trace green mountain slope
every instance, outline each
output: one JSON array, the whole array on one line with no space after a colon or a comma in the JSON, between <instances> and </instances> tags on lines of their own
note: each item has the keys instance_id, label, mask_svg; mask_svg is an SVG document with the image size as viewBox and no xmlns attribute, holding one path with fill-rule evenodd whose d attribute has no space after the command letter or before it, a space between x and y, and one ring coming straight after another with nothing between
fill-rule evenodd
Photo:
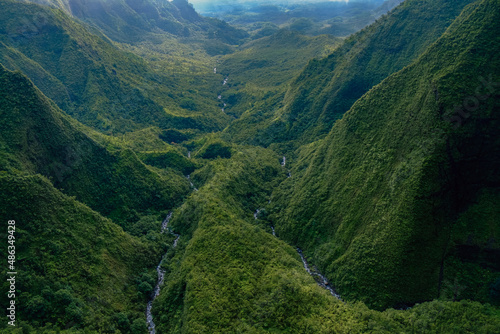
<instances>
[{"instance_id":1,"label":"green mountain slope","mask_svg":"<svg viewBox=\"0 0 500 334\"><path fill-rule=\"evenodd\" d=\"M0 226L1 254L7 258L10 221L16 220L16 283L17 327L8 326L6 316L0 322L0 333L82 333L145 334L151 304L156 333L499 333L500 324L500 123L500 57L500 0L407 0L390 14L342 43L329 36L306 37L286 30L240 45L248 35L222 21L200 17L185 0L0 0ZM4 276L0 306L7 309L9 284ZM329 288L330 283L343 299L339 300ZM329 52L329 58L308 61Z\"/></svg>"},{"instance_id":2,"label":"green mountain slope","mask_svg":"<svg viewBox=\"0 0 500 334\"><path fill-rule=\"evenodd\" d=\"M1 171L0 176L0 199L1 239L7 240L7 222L15 218L16 273L16 327L7 326L7 317L2 317L2 332L19 333L18 329L33 333L55 333L65 329L89 333L111 333L120 327L127 334L131 328L123 328L120 321L145 323L143 317L145 298L140 291L136 280L141 272L154 265L160 250L149 243L130 236L118 226L89 208L55 189L47 179L38 175L14 175ZM9 301L4 293L1 299L2 308L6 309ZM10 290L5 276L2 285L3 292ZM2 246L2 254L7 254L7 241Z\"/></svg>"},{"instance_id":3,"label":"green mountain slope","mask_svg":"<svg viewBox=\"0 0 500 334\"><path fill-rule=\"evenodd\" d=\"M311 142L326 134L336 120L340 118L352 105L357 100L371 88L393 73L408 65L439 37L465 6L472 0L454 1L445 0L433 1L408 0L370 26L346 39L343 45L326 58L319 60L312 60L292 84L285 97L278 103L271 103L267 106L255 110L243 121L243 125L236 123L233 131L230 127L228 131L235 140L267 146L273 143L295 141L297 145ZM249 128L244 132L238 131L244 127ZM283 145L282 149L287 149L287 145Z\"/></svg>"},{"instance_id":4,"label":"green mountain slope","mask_svg":"<svg viewBox=\"0 0 500 334\"><path fill-rule=\"evenodd\" d=\"M240 40L245 39L248 35L245 31L230 26L219 20L200 16L186 0L160 1L100 0L31 0L33 2L58 8L64 11L68 14L92 25L103 32L109 37L116 41L135 44L145 40L167 38L168 35L181 38L193 37L209 39L221 43L233 45L239 44Z\"/></svg>"},{"instance_id":5,"label":"green mountain slope","mask_svg":"<svg viewBox=\"0 0 500 334\"><path fill-rule=\"evenodd\" d=\"M340 39L325 35L314 37L308 37L289 30L281 30L274 34L242 45L238 51L221 58L220 63L217 67L217 72L222 73L224 77L228 79L227 84L219 88L222 104L226 102L225 111L230 114L238 117L256 105L266 104L267 98L275 94L284 92L290 82L302 69L310 59L321 57L329 53L340 43ZM238 123L246 124L242 120Z\"/></svg>"},{"instance_id":6,"label":"green mountain slope","mask_svg":"<svg viewBox=\"0 0 500 334\"><path fill-rule=\"evenodd\" d=\"M497 200L499 195L499 96L498 77L500 42L499 36L500 4L497 0L482 0L468 6L444 34L413 64L386 79L363 96L333 128L325 139L302 148L300 161L292 172L292 176L274 195L274 218L277 232L287 240L301 247L328 276L346 298L366 301L371 306L383 308L389 305L413 303L440 297L454 299L470 298L487 302L499 302L495 288L500 278L498 234L500 230Z\"/></svg>"},{"instance_id":7,"label":"green mountain slope","mask_svg":"<svg viewBox=\"0 0 500 334\"><path fill-rule=\"evenodd\" d=\"M189 185L181 173L172 171L157 172L141 162L134 152L129 149L117 149L111 152L86 135L81 124L62 114L60 110L38 90L33 85L27 78L18 73L9 72L0 66L0 125L0 142L1 148L0 169L12 173L25 172L42 174L51 179L55 186L104 215L124 221L134 221L138 214L153 211L162 211L172 207L182 199L189 189Z\"/></svg>"},{"instance_id":8,"label":"green mountain slope","mask_svg":"<svg viewBox=\"0 0 500 334\"><path fill-rule=\"evenodd\" d=\"M218 109L209 82L213 79L207 75L197 76L199 69L194 70L195 74L187 74L191 70L176 58L177 63L166 66L153 65L130 53L122 51L99 32L91 33L86 26L76 21L61 11L38 5L8 0L1 0L0 5L0 62L9 69L23 71L47 96L55 101L59 107L83 123L97 129L111 133L120 133L154 125L164 128L192 128L204 131L222 130L230 118ZM195 80L200 84L197 90L192 90L192 84ZM195 99L197 103L187 103ZM205 73L210 73L207 66Z\"/></svg>"},{"instance_id":9,"label":"green mountain slope","mask_svg":"<svg viewBox=\"0 0 500 334\"><path fill-rule=\"evenodd\" d=\"M383 312L372 311L361 303L355 304L342 303L324 289L320 288L305 269L296 250L271 234L270 226L261 220L255 220L252 214L260 203L265 203L270 193L285 176L285 170L280 166L278 157L272 152L264 149L233 147L234 153L232 159L217 159L193 175L194 182L201 187L191 195L184 205L175 211L171 228L182 236L175 252L169 252L162 262L167 274L159 297L152 306L157 333L259 333L281 332L294 333L394 333L411 333L415 332L438 333L467 330L480 333L494 332L500 323L491 307L469 302L458 303L444 302L425 303L409 311L390 310Z\"/></svg>"}]
</instances>

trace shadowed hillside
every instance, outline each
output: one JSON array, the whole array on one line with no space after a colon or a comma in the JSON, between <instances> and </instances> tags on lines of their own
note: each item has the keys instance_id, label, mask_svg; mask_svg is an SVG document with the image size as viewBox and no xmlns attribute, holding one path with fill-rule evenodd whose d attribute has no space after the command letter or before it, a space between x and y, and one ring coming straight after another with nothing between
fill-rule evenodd
<instances>
[{"instance_id":1,"label":"shadowed hillside","mask_svg":"<svg viewBox=\"0 0 500 334\"><path fill-rule=\"evenodd\" d=\"M302 148L299 162L292 171L292 176L274 195L276 199L273 211L277 232L291 242L304 249L328 275L346 298L365 301L375 307L419 302L439 297L454 299L475 299L485 302L500 302L492 287L500 276L498 262L499 246L497 241L500 225L498 206L494 204L499 196L499 171L498 121L499 99L497 70L500 64L496 55L500 48L500 41L496 32L499 28L498 0L485 0L469 5L444 34L416 62L386 79L363 96L333 128L325 139Z\"/></svg>"},{"instance_id":2,"label":"shadowed hillside","mask_svg":"<svg viewBox=\"0 0 500 334\"><path fill-rule=\"evenodd\" d=\"M137 212L146 212L152 210L165 210L172 207L181 200L188 190L188 184L182 175L173 172L157 173L141 162L133 151L126 149L111 152L87 136L80 124L64 115L23 75L0 68L0 98L3 102L0 106L0 116L1 122L0 142L2 146L2 154L0 162L0 169L14 173L19 172L38 173L50 178L55 186L104 215L126 221L137 219Z\"/></svg>"}]
</instances>

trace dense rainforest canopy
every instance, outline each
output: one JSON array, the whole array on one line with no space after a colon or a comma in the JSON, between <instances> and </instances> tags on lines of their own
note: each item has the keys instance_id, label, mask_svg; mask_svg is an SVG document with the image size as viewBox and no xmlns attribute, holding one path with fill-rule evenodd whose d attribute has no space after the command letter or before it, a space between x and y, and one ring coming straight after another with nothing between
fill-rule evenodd
<instances>
[{"instance_id":1,"label":"dense rainforest canopy","mask_svg":"<svg viewBox=\"0 0 500 334\"><path fill-rule=\"evenodd\" d=\"M254 3L243 1L201 7L201 15L185 0L31 0L0 0L0 235L3 263L0 333L480 333L500 333L500 28L500 0L388 0L299 3Z\"/></svg>"}]
</instances>

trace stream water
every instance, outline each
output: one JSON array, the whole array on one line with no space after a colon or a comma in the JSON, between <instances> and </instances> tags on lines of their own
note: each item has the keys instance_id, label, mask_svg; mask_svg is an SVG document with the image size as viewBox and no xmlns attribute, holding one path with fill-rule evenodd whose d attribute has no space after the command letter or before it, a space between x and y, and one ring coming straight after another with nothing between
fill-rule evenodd
<instances>
[{"instance_id":1,"label":"stream water","mask_svg":"<svg viewBox=\"0 0 500 334\"><path fill-rule=\"evenodd\" d=\"M297 248L297 251L301 259L305 269L315 280L319 286L323 288L328 290L333 296L340 300L342 300L340 296L331 285L325 276L323 276L315 266L311 269L300 248ZM257 220L259 219L259 215L263 209L257 209L254 213L254 219ZM271 225L272 235L276 237L275 228Z\"/></svg>"},{"instance_id":2,"label":"stream water","mask_svg":"<svg viewBox=\"0 0 500 334\"><path fill-rule=\"evenodd\" d=\"M314 278L318 285L325 289L327 289L332 295L333 296L340 300L342 300L339 294L337 294L335 290L330 284L326 278L320 273L316 267L313 267L313 269L311 269L305 258L301 249L297 248L297 251L300 256L304 266L305 270Z\"/></svg>"},{"instance_id":3,"label":"stream water","mask_svg":"<svg viewBox=\"0 0 500 334\"><path fill-rule=\"evenodd\" d=\"M190 178L190 175L188 175L186 176L189 181L191 187L194 191L198 191L199 190L195 187Z\"/></svg>"},{"instance_id":4,"label":"stream water","mask_svg":"<svg viewBox=\"0 0 500 334\"><path fill-rule=\"evenodd\" d=\"M254 212L254 219L257 220L259 215L261 211L262 210L258 209Z\"/></svg>"},{"instance_id":5,"label":"stream water","mask_svg":"<svg viewBox=\"0 0 500 334\"><path fill-rule=\"evenodd\" d=\"M340 300L342 300L340 296L331 285L325 276L323 276L315 266L311 269L300 248L297 248L297 251L300 256L305 269L315 280L319 286L327 290L335 297ZM257 209L254 213L254 220L258 220L260 214L262 209ZM272 235L276 237L275 228L271 225Z\"/></svg>"},{"instance_id":6,"label":"stream water","mask_svg":"<svg viewBox=\"0 0 500 334\"><path fill-rule=\"evenodd\" d=\"M163 285L165 276L165 271L161 267L162 263L164 259L165 255L164 255L161 260L156 269L158 277L157 283L147 305L146 312L146 318L147 322L148 330L150 334L155 334L156 332L155 324L153 320L152 310L152 306L154 301L159 295L161 290L161 286ZM161 233L165 233L165 231L175 236L176 238L173 243L172 247L175 248L181 235L174 233L169 229L168 224L172 217L173 213L174 212L170 212L163 221L161 225Z\"/></svg>"}]
</instances>

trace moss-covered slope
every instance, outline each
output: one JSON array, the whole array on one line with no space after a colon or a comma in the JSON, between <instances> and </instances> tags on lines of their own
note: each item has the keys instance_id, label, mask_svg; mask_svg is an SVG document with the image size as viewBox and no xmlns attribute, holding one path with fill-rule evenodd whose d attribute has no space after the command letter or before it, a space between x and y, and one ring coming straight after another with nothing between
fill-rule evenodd
<instances>
[{"instance_id":1,"label":"moss-covered slope","mask_svg":"<svg viewBox=\"0 0 500 334\"><path fill-rule=\"evenodd\" d=\"M11 72L0 67L0 142L2 154L0 158L0 169L15 174L21 172L38 173L50 178L54 185L67 194L74 196L80 201L106 216L116 218L121 222L137 220L137 214L156 210L161 211L172 207L182 199L189 189L189 184L180 173L168 172L159 174L141 162L134 152L129 149L110 151L87 136L82 125L65 115L49 100L22 74Z\"/></svg>"},{"instance_id":2,"label":"moss-covered slope","mask_svg":"<svg viewBox=\"0 0 500 334\"><path fill-rule=\"evenodd\" d=\"M498 265L500 220L497 202L499 194L499 79L498 75L500 43L498 34L500 6L498 0L484 0L467 7L446 32L415 63L383 81L355 103L351 110L333 127L326 139L302 148L301 161L292 172L292 177L276 192L274 212L277 229L280 235L303 248L328 275L346 298L363 300L373 306L382 307L399 303L411 303L442 297L454 299L465 298L499 302L490 288L500 276Z\"/></svg>"},{"instance_id":3,"label":"moss-covered slope","mask_svg":"<svg viewBox=\"0 0 500 334\"><path fill-rule=\"evenodd\" d=\"M145 323L143 317L145 298L139 291L136 280L141 272L155 265L161 249L127 234L118 226L81 203L55 189L47 179L39 175L11 174L1 171L0 176L0 209L2 249L2 254L7 254L7 222L15 219L15 244L16 298L16 327L7 325L7 317L2 318L2 332L21 330L31 333L54 333L65 329L91 333L112 333L121 326L119 320L125 317L127 322L136 321ZM6 308L9 300L5 294L1 297L2 308ZM5 278L1 286L4 291L10 290ZM130 328L122 329L124 333L130 333Z\"/></svg>"},{"instance_id":4,"label":"moss-covered slope","mask_svg":"<svg viewBox=\"0 0 500 334\"><path fill-rule=\"evenodd\" d=\"M101 33L76 20L62 11L48 7L35 4L9 0L2 0L0 4L0 63L11 70L21 70L50 98L63 110L81 122L98 130L113 134L126 132L154 125L164 128L192 128L204 131L220 130L227 124L229 117L220 111L215 102L216 94L210 91L207 76L196 78L199 68L195 70L196 74L189 74L190 69L186 69L183 59L172 57L169 61L176 64L153 65L144 59L122 50ZM196 90L191 89L194 81L201 83ZM206 73L210 73L207 65Z\"/></svg>"},{"instance_id":5,"label":"moss-covered slope","mask_svg":"<svg viewBox=\"0 0 500 334\"><path fill-rule=\"evenodd\" d=\"M267 146L273 144L285 150L314 141L328 133L332 126L353 104L358 99L370 89L391 74L408 65L426 50L440 36L466 5L473 0L463 0L457 1L443 0L435 1L407 0L392 11L361 31L347 38L343 44L324 59L312 60L291 84L285 97L277 97L279 103L271 101L266 105L254 110L246 117L245 124L235 123L236 130L231 133L234 140ZM294 145L288 146L291 141Z\"/></svg>"}]
</instances>

